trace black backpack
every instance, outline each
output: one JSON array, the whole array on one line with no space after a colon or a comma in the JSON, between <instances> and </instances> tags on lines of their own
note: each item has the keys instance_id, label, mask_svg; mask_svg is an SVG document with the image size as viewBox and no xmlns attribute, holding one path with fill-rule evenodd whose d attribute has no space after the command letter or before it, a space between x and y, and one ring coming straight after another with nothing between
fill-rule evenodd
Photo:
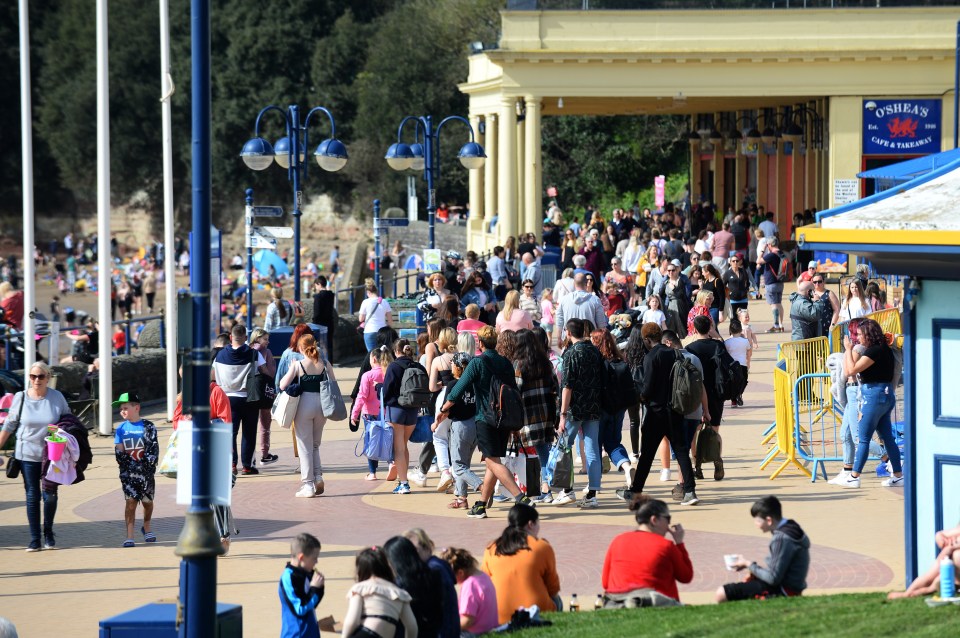
<instances>
[{"instance_id":1,"label":"black backpack","mask_svg":"<svg viewBox=\"0 0 960 638\"><path fill-rule=\"evenodd\" d=\"M628 364L622 361L605 361L606 379L603 409L607 414L615 414L635 404L639 401L638 387L635 382L635 378Z\"/></svg>"},{"instance_id":2,"label":"black backpack","mask_svg":"<svg viewBox=\"0 0 960 638\"><path fill-rule=\"evenodd\" d=\"M483 363L492 374L488 392L488 407L483 419L487 424L499 429L510 431L519 431L524 425L524 414L522 396L516 384L516 379L513 375L502 377L496 373L485 359L481 357Z\"/></svg>"},{"instance_id":3,"label":"black backpack","mask_svg":"<svg viewBox=\"0 0 960 638\"><path fill-rule=\"evenodd\" d=\"M429 389L429 378L425 370L419 364L413 363L404 370L401 381L398 403L402 408L413 409L429 408L432 402L433 394Z\"/></svg>"},{"instance_id":4,"label":"black backpack","mask_svg":"<svg viewBox=\"0 0 960 638\"><path fill-rule=\"evenodd\" d=\"M712 358L712 363L715 367L715 394L721 401L729 401L738 397L744 382L744 372L742 366L736 361L732 357L721 343L721 347L717 349Z\"/></svg>"}]
</instances>

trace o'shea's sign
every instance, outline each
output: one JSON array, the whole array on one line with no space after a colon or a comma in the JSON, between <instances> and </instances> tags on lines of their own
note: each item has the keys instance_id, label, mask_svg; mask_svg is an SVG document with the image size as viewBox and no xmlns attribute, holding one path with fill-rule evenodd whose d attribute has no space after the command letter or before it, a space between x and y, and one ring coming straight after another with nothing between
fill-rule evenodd
<instances>
[{"instance_id":1,"label":"o'shea's sign","mask_svg":"<svg viewBox=\"0 0 960 638\"><path fill-rule=\"evenodd\" d=\"M863 100L863 155L893 155L911 154L921 155L941 152L941 101L936 99L926 100L901 99L897 100Z\"/></svg>"}]
</instances>

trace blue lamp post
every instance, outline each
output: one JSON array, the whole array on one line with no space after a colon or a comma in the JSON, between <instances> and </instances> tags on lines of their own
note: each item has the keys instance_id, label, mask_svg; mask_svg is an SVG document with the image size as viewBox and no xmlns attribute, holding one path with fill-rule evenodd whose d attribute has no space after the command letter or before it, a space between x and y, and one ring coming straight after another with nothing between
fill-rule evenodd
<instances>
[{"instance_id":1,"label":"blue lamp post","mask_svg":"<svg viewBox=\"0 0 960 638\"><path fill-rule=\"evenodd\" d=\"M473 129L468 120L459 116L450 116L445 118L433 129L432 116L419 116L408 116L403 119L398 127L397 142L389 147L385 156L388 165L395 170L423 170L428 189L429 248L435 248L435 228L436 198L435 181L440 178L439 155L439 145L441 128L449 121L456 120L465 124L470 132L470 141L463 145L458 154L461 164L470 171L483 167L486 156L481 145L475 141ZM401 141L404 127L410 121L416 121L416 143L408 145Z\"/></svg>"},{"instance_id":2,"label":"blue lamp post","mask_svg":"<svg viewBox=\"0 0 960 638\"><path fill-rule=\"evenodd\" d=\"M305 151L309 146L308 129L311 118L317 112L325 113L330 122L331 131L330 137L319 144L314 153L318 165L325 171L336 172L346 165L348 158L346 146L336 138L334 118L328 109L319 105L311 109L301 125L298 105L289 106L286 112L273 104L262 109L256 119L254 137L245 143L240 155L245 164L252 170L261 171L269 167L274 161L288 172L288 178L293 185L294 205L293 215L295 252L294 257L294 301L300 301L301 295L300 275L301 243L300 224L302 212L302 198L301 182L307 175L308 164L305 160ZM286 135L272 144L260 135L261 120L268 111L277 111L284 119Z\"/></svg>"}]
</instances>

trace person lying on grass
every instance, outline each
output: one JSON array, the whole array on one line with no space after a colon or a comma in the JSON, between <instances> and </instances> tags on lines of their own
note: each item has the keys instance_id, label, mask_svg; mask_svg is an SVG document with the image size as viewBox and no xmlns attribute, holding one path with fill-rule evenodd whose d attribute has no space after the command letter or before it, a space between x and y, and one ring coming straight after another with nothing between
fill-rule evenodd
<instances>
[{"instance_id":1,"label":"person lying on grass","mask_svg":"<svg viewBox=\"0 0 960 638\"><path fill-rule=\"evenodd\" d=\"M928 571L916 578L904 592L892 592L888 593L888 599L915 597L939 592L940 584L940 564L943 559L951 559L956 567L955 574L960 575L960 524L951 529L937 532L935 538L937 546L941 551Z\"/></svg>"}]
</instances>

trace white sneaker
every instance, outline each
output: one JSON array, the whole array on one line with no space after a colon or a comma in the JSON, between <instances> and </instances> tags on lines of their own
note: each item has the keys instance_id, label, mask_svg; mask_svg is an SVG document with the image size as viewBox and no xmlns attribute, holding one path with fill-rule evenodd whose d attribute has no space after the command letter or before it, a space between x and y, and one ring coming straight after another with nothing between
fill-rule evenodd
<instances>
[{"instance_id":1,"label":"white sneaker","mask_svg":"<svg viewBox=\"0 0 960 638\"><path fill-rule=\"evenodd\" d=\"M558 496L554 497L553 502L554 505L565 505L576 502L575 492L569 492L561 491Z\"/></svg>"},{"instance_id":2,"label":"white sneaker","mask_svg":"<svg viewBox=\"0 0 960 638\"><path fill-rule=\"evenodd\" d=\"M454 482L454 478L449 470L444 470L441 474L436 490L437 492L442 493L446 491Z\"/></svg>"},{"instance_id":3,"label":"white sneaker","mask_svg":"<svg viewBox=\"0 0 960 638\"><path fill-rule=\"evenodd\" d=\"M304 498L312 498L316 495L314 486L308 483L304 483L301 487L295 494L295 497Z\"/></svg>"},{"instance_id":4,"label":"white sneaker","mask_svg":"<svg viewBox=\"0 0 960 638\"><path fill-rule=\"evenodd\" d=\"M429 468L428 470L428 474L436 474L440 472L440 471L436 462L433 462Z\"/></svg>"},{"instance_id":5,"label":"white sneaker","mask_svg":"<svg viewBox=\"0 0 960 638\"><path fill-rule=\"evenodd\" d=\"M892 476L888 479L882 482L881 485L884 487L903 487L905 482L905 475L901 475L900 477Z\"/></svg>"},{"instance_id":6,"label":"white sneaker","mask_svg":"<svg viewBox=\"0 0 960 638\"><path fill-rule=\"evenodd\" d=\"M833 478L828 481L829 484L837 485L841 485L845 483L850 474L850 470L842 470Z\"/></svg>"},{"instance_id":7,"label":"white sneaker","mask_svg":"<svg viewBox=\"0 0 960 638\"><path fill-rule=\"evenodd\" d=\"M599 507L598 501L596 496L587 498L587 496L581 500L578 505L580 509L595 509Z\"/></svg>"},{"instance_id":8,"label":"white sneaker","mask_svg":"<svg viewBox=\"0 0 960 638\"><path fill-rule=\"evenodd\" d=\"M853 477L852 474L847 476L845 480L841 483L839 483L840 486L846 488L860 488L860 477Z\"/></svg>"},{"instance_id":9,"label":"white sneaker","mask_svg":"<svg viewBox=\"0 0 960 638\"><path fill-rule=\"evenodd\" d=\"M671 469L663 468L660 473L660 481L667 482L671 481Z\"/></svg>"},{"instance_id":10,"label":"white sneaker","mask_svg":"<svg viewBox=\"0 0 960 638\"><path fill-rule=\"evenodd\" d=\"M427 477L417 468L409 473L409 481L422 488L426 486Z\"/></svg>"},{"instance_id":11,"label":"white sneaker","mask_svg":"<svg viewBox=\"0 0 960 638\"><path fill-rule=\"evenodd\" d=\"M632 485L635 477L636 471L635 467L631 466L625 474L624 472L626 484L628 488Z\"/></svg>"}]
</instances>

